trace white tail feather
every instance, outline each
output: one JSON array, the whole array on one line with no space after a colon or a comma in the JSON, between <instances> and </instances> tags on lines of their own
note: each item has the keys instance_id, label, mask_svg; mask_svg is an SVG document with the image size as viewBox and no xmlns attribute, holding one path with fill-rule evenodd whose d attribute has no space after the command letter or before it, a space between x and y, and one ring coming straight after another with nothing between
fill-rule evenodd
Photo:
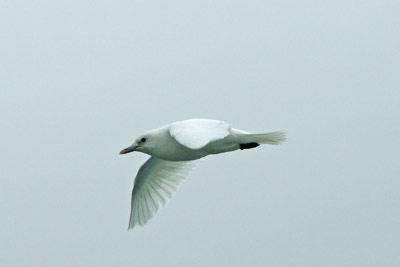
<instances>
[{"instance_id":1,"label":"white tail feather","mask_svg":"<svg viewBox=\"0 0 400 267\"><path fill-rule=\"evenodd\" d=\"M260 144L267 144L278 145L286 141L287 140L286 133L285 133L281 131L276 131L278 132L274 132L262 134L248 134L241 136L241 138L245 143L249 143L254 142Z\"/></svg>"}]
</instances>

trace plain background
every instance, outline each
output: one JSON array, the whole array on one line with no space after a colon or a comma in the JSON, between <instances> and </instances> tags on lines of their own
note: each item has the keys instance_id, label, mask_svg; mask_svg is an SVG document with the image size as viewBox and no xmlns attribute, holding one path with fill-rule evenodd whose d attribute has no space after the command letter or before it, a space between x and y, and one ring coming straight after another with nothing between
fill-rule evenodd
<instances>
[{"instance_id":1,"label":"plain background","mask_svg":"<svg viewBox=\"0 0 400 267\"><path fill-rule=\"evenodd\" d=\"M399 165L400 65L400 1L189 1L185 0L155 1L4 1L0 5L0 118L1 124L0 183L0 266L400 266L400 169ZM206 158L183 184L177 194L146 226L127 231L130 208L130 195L136 171L148 156L137 153L121 156L117 152L131 144L143 131L186 118L212 118L226 121L237 128L253 132L288 131L289 141L281 146L268 146Z\"/></svg>"}]
</instances>

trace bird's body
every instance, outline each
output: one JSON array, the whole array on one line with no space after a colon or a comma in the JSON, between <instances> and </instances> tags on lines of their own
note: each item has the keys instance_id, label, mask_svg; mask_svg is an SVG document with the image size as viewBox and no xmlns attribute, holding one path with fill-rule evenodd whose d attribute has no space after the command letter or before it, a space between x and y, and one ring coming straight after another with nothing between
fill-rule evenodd
<instances>
[{"instance_id":1,"label":"bird's body","mask_svg":"<svg viewBox=\"0 0 400 267\"><path fill-rule=\"evenodd\" d=\"M211 154L217 154L242 149L247 149L256 147L260 144L279 144L287 139L283 132L276 132L264 134L251 134L247 132L233 128L225 122L206 119L191 119L172 123L164 126L157 129L151 130L142 135L135 141L133 145L121 151L121 155L127 153L134 151L139 151L150 155L151 157L140 169L135 180L134 187L132 194L131 213L129 229L138 224L142 225L147 222L158 209L162 205L168 200L177 189L180 183L194 166L196 160Z\"/></svg>"},{"instance_id":2,"label":"bird's body","mask_svg":"<svg viewBox=\"0 0 400 267\"><path fill-rule=\"evenodd\" d=\"M211 154L217 154L236 150L240 148L239 142L237 137L246 133L232 128L228 125L222 122L211 120L203 120L197 119L195 120L190 120L169 124L154 130L149 131L144 135L151 135L155 137L155 145L151 151L145 151L144 153L166 160L173 161L186 161L199 159ZM187 144L183 141L179 142L179 135L188 128L193 129L190 137L194 137L191 144ZM206 131L209 137L206 141L196 140L195 135L204 134ZM203 123L197 127L204 129L202 134L199 130L192 126L201 121ZM225 136L221 139L213 140L213 136ZM212 130L217 128L219 126L219 132ZM200 146L204 143L210 141L203 146ZM198 146L196 142L200 143Z\"/></svg>"}]
</instances>

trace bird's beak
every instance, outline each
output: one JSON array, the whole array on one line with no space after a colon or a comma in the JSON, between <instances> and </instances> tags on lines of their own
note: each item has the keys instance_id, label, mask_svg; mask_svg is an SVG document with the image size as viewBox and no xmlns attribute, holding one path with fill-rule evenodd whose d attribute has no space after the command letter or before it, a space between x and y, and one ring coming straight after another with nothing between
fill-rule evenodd
<instances>
[{"instance_id":1,"label":"bird's beak","mask_svg":"<svg viewBox=\"0 0 400 267\"><path fill-rule=\"evenodd\" d=\"M120 151L120 154L125 154L135 151L138 146L137 145L133 145Z\"/></svg>"}]
</instances>

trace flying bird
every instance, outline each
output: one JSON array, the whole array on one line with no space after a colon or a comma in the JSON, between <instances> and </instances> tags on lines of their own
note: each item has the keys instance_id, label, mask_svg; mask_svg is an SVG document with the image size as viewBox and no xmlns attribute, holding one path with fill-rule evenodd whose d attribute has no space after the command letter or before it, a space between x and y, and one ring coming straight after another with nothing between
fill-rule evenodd
<instances>
[{"instance_id":1,"label":"flying bird","mask_svg":"<svg viewBox=\"0 0 400 267\"><path fill-rule=\"evenodd\" d=\"M131 206L131 211L128 230L137 225L143 225L148 222L158 210L162 206L170 199L177 190L182 181L186 178L191 170L195 167L197 160L208 155L216 154L239 150L255 148L262 144L267 144L278 145L286 140L286 134L280 131L261 134L253 134L233 128L226 122L208 119L191 119L172 123L156 129L148 131L138 137L132 145L122 150L119 154L124 154L136 151L145 153L151 156L140 168L135 179L132 193Z\"/></svg>"}]
</instances>

